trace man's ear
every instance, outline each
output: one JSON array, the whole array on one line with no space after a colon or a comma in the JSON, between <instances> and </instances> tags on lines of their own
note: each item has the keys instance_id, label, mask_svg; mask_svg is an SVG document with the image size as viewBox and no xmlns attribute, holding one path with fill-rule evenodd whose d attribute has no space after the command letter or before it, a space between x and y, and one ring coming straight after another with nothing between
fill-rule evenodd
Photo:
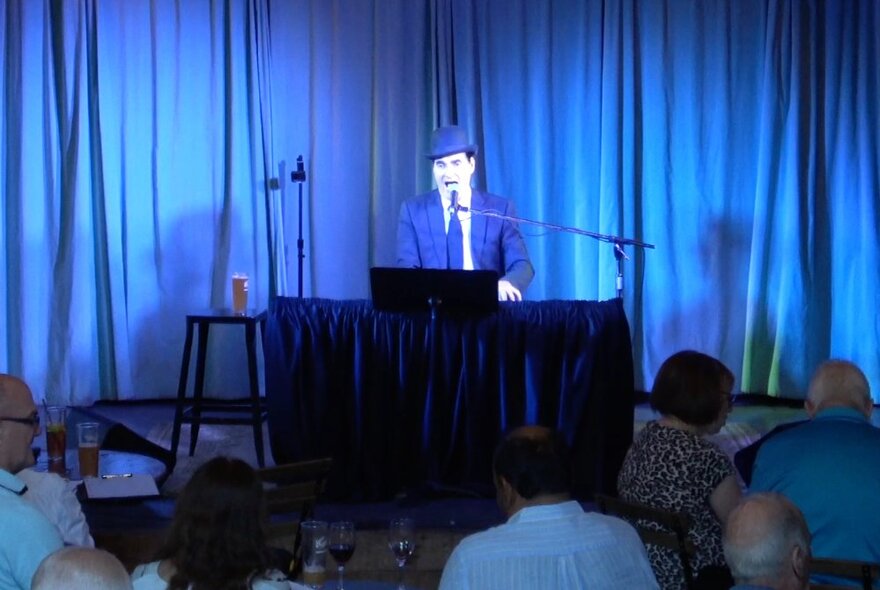
<instances>
[{"instance_id":1,"label":"man's ear","mask_svg":"<svg viewBox=\"0 0 880 590\"><path fill-rule=\"evenodd\" d=\"M506 513L508 512L515 502L515 491L512 485L502 476L496 476L497 497L500 508Z\"/></svg>"},{"instance_id":2,"label":"man's ear","mask_svg":"<svg viewBox=\"0 0 880 590\"><path fill-rule=\"evenodd\" d=\"M809 417L813 418L816 412L816 404L809 399L806 399L804 403L804 407Z\"/></svg>"},{"instance_id":3,"label":"man's ear","mask_svg":"<svg viewBox=\"0 0 880 590\"><path fill-rule=\"evenodd\" d=\"M795 575L798 580L805 580L809 578L810 554L809 549L804 549L799 545L795 545L791 551L791 566Z\"/></svg>"}]
</instances>

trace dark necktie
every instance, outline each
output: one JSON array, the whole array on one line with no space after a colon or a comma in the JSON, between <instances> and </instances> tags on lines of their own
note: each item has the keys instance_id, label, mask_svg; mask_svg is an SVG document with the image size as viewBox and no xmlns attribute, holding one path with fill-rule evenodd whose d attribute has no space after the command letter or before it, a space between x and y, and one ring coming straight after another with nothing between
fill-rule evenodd
<instances>
[{"instance_id":1,"label":"dark necktie","mask_svg":"<svg viewBox=\"0 0 880 590\"><path fill-rule=\"evenodd\" d=\"M462 242L463 238L462 227L457 213L450 207L451 214L447 234L447 269L463 269L463 247Z\"/></svg>"}]
</instances>

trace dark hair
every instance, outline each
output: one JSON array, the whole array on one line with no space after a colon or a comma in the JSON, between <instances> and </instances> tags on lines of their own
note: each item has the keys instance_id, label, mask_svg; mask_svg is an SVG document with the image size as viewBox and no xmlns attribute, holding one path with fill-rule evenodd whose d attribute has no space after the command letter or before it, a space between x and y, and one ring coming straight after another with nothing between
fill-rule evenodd
<instances>
[{"instance_id":1,"label":"dark hair","mask_svg":"<svg viewBox=\"0 0 880 590\"><path fill-rule=\"evenodd\" d=\"M565 493L569 492L571 481L571 470L570 455L567 443L560 433L549 428L533 426L514 430L501 441L494 454L493 466L496 477L503 477L523 499L531 499L539 495Z\"/></svg>"},{"instance_id":2,"label":"dark hair","mask_svg":"<svg viewBox=\"0 0 880 590\"><path fill-rule=\"evenodd\" d=\"M269 568L270 559L266 544L265 521L266 512L261 481L253 468L243 461L234 458L218 457L208 461L195 472L177 499L174 517L168 537L158 557L171 561L177 570L168 584L169 590L246 589L251 587L251 579L266 572Z\"/></svg>"},{"instance_id":3,"label":"dark hair","mask_svg":"<svg viewBox=\"0 0 880 590\"><path fill-rule=\"evenodd\" d=\"M671 415L692 426L706 426L716 420L728 403L724 395L733 384L734 375L724 364L712 357L699 352L687 350L674 354L665 361L656 376L651 393L650 402L652 408L665 415Z\"/></svg>"}]
</instances>

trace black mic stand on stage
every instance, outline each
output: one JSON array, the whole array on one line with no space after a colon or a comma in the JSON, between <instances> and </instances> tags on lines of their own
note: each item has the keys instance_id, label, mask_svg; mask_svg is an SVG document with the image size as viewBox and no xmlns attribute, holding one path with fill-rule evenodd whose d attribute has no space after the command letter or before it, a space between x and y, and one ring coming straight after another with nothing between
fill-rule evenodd
<instances>
[{"instance_id":1,"label":"black mic stand on stage","mask_svg":"<svg viewBox=\"0 0 880 590\"><path fill-rule=\"evenodd\" d=\"M298 237L297 241L298 257L298 297L303 298L303 263L304 257L303 224L303 185L306 180L306 173L304 167L303 155L299 155L297 159L297 169L291 173L291 178L292 182L297 183L299 188L298 193Z\"/></svg>"},{"instance_id":2,"label":"black mic stand on stage","mask_svg":"<svg viewBox=\"0 0 880 590\"><path fill-rule=\"evenodd\" d=\"M597 233L573 227L560 225L507 215L494 210L480 210L462 206L457 206L460 210L476 215L491 217L503 220L532 225L547 229L591 237L601 242L612 243L614 247L614 254L617 264L616 290L618 299L623 297L623 261L629 259L622 246L629 245L647 249L654 249L655 245L632 239Z\"/></svg>"}]
</instances>

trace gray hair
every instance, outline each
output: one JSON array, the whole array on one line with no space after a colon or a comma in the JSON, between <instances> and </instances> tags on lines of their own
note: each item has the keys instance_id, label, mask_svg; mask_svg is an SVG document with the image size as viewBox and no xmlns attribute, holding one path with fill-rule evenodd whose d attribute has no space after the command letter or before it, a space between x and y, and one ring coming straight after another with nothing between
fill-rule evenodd
<instances>
[{"instance_id":1,"label":"gray hair","mask_svg":"<svg viewBox=\"0 0 880 590\"><path fill-rule=\"evenodd\" d=\"M737 583L745 583L762 579L771 579L783 573L793 548L798 546L808 554L810 545L810 533L802 513L790 500L778 493L767 492L749 495L732 511L728 518L723 537L723 546L725 558L733 576Z\"/></svg>"},{"instance_id":2,"label":"gray hair","mask_svg":"<svg viewBox=\"0 0 880 590\"><path fill-rule=\"evenodd\" d=\"M807 399L818 408L833 406L847 406L861 410L866 404L871 402L870 386L863 372L854 364L848 361L840 360L830 360L823 363L818 367L809 384Z\"/></svg>"},{"instance_id":3,"label":"gray hair","mask_svg":"<svg viewBox=\"0 0 880 590\"><path fill-rule=\"evenodd\" d=\"M132 581L125 567L115 556L103 550L81 547L65 547L49 555L41 562L32 579L31 590L54 590L60 588L67 590L91 590L98 588L105 590L133 590Z\"/></svg>"}]
</instances>

